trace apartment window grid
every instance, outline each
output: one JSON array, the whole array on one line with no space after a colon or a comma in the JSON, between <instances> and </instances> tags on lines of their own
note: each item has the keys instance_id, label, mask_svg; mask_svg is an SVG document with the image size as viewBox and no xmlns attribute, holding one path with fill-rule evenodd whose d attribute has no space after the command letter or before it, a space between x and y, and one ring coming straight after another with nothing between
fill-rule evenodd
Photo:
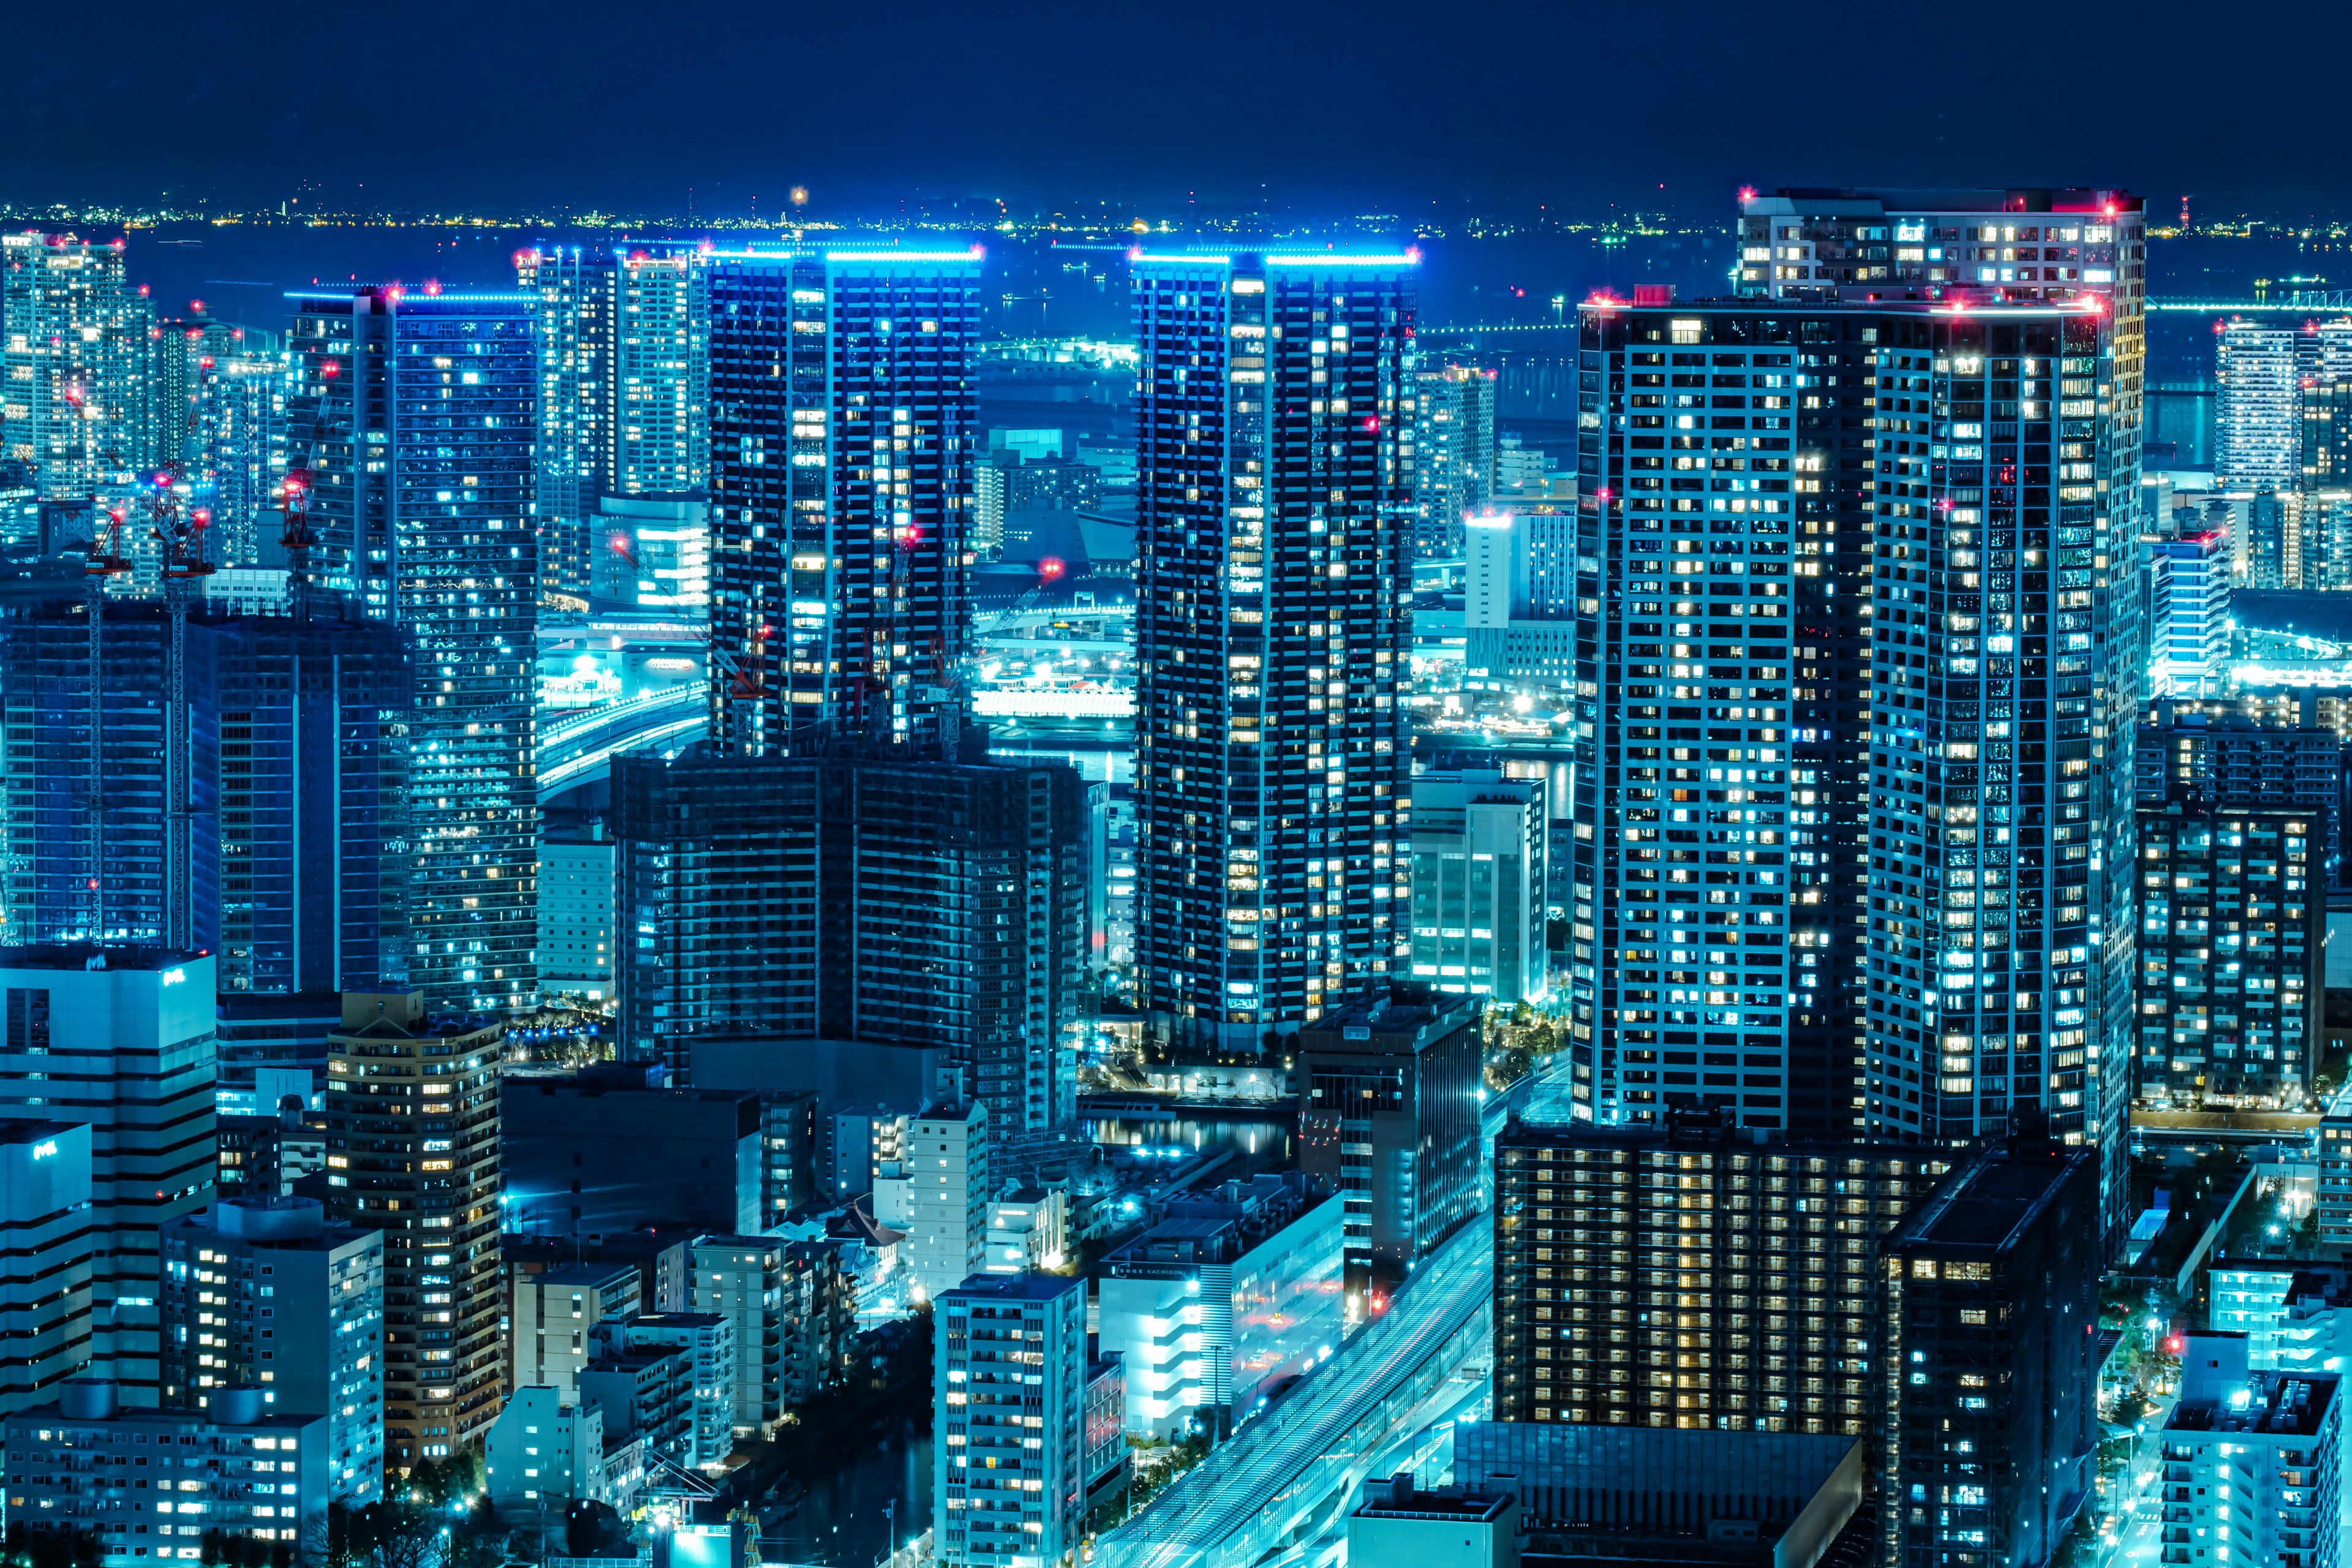
<instances>
[{"instance_id":1,"label":"apartment window grid","mask_svg":"<svg viewBox=\"0 0 2352 1568\"><path fill-rule=\"evenodd\" d=\"M1874 1278L1878 1242L1949 1168L1912 1150L1839 1148L1820 1153L1764 1153L1674 1146L1579 1147L1571 1137L1546 1144L1539 1131L1525 1143L1501 1149L1496 1199L1496 1420L1863 1434L1873 1420L1881 1321Z\"/></svg>"}]
</instances>

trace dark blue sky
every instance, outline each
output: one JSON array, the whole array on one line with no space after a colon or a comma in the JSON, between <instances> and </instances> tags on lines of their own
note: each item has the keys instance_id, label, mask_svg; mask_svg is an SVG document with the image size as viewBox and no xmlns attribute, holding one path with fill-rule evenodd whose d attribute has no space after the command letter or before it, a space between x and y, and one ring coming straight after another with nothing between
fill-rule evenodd
<instances>
[{"instance_id":1,"label":"dark blue sky","mask_svg":"<svg viewBox=\"0 0 2352 1568\"><path fill-rule=\"evenodd\" d=\"M116 0L16 6L7 27L8 89L0 100L0 200L145 200L159 193L271 205L310 181L336 205L564 204L675 211L775 210L796 182L835 212L916 195L997 194L1022 203L1203 201L1293 210L1461 211L1657 203L1714 216L1738 184L2126 184L2168 210L2193 191L2201 209L2297 216L2352 209L2328 71L2352 44L2352 7L2298 1L2263 8L2254 37L2231 39L2251 13L2181 4L1963 14L1959 8L1843 3L1546 5L1255 0L1143 5L896 0L881 4L446 0L373 7Z\"/></svg>"}]
</instances>

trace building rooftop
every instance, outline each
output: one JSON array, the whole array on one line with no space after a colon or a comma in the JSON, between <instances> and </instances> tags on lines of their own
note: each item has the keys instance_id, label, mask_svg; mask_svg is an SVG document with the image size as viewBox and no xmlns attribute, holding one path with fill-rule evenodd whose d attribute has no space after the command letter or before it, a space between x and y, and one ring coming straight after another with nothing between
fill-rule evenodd
<instances>
[{"instance_id":1,"label":"building rooftop","mask_svg":"<svg viewBox=\"0 0 2352 1568\"><path fill-rule=\"evenodd\" d=\"M1018 1275L978 1274L968 1277L961 1285L942 1293L943 1298L990 1299L1008 1300L1042 1301L1055 1300L1073 1289L1086 1289L1084 1277L1027 1273Z\"/></svg>"},{"instance_id":2,"label":"building rooftop","mask_svg":"<svg viewBox=\"0 0 2352 1568\"><path fill-rule=\"evenodd\" d=\"M1496 1139L1497 1147L1550 1147L1598 1149L1709 1148L1839 1161L1861 1160L1874 1163L1894 1161L1931 1165L1950 1159L1949 1152L1915 1143L1870 1142L1791 1137L1780 1130L1738 1126L1723 1110L1683 1110L1670 1109L1663 1124L1600 1124L1580 1121L1528 1122L1514 1115Z\"/></svg>"},{"instance_id":3,"label":"building rooftop","mask_svg":"<svg viewBox=\"0 0 2352 1568\"><path fill-rule=\"evenodd\" d=\"M1160 1222L1110 1251L1102 1260L1107 1271L1123 1273L1121 1266L1199 1265L1230 1262L1330 1198L1314 1188L1302 1173L1264 1173L1245 1181L1230 1181L1206 1192L1171 1202Z\"/></svg>"},{"instance_id":4,"label":"building rooftop","mask_svg":"<svg viewBox=\"0 0 2352 1568\"><path fill-rule=\"evenodd\" d=\"M37 1144L85 1124L47 1120L36 1121L0 1121L0 1145Z\"/></svg>"},{"instance_id":5,"label":"building rooftop","mask_svg":"<svg viewBox=\"0 0 2352 1568\"><path fill-rule=\"evenodd\" d=\"M1924 1248L1940 1252L1959 1248L1990 1254L2004 1250L2027 1229L2041 1209L2055 1198L2081 1163L2096 1158L2095 1151L2053 1145L1988 1150L1949 1179L1908 1215L1886 1242L1887 1250Z\"/></svg>"},{"instance_id":6,"label":"building rooftop","mask_svg":"<svg viewBox=\"0 0 2352 1568\"><path fill-rule=\"evenodd\" d=\"M1390 1049L1407 1045L1417 1049L1475 1020L1478 999L1464 994L1448 994L1427 985L1393 982L1370 988L1299 1029L1301 1045L1324 1049L1345 1049L1354 1044Z\"/></svg>"},{"instance_id":7,"label":"building rooftop","mask_svg":"<svg viewBox=\"0 0 2352 1568\"><path fill-rule=\"evenodd\" d=\"M1496 1523L1503 1519L1514 1501L1508 1494L1487 1496L1458 1487L1417 1491L1412 1472L1402 1472L1388 1479L1367 1483L1364 1502L1353 1511L1353 1518Z\"/></svg>"},{"instance_id":8,"label":"building rooftop","mask_svg":"<svg viewBox=\"0 0 2352 1568\"><path fill-rule=\"evenodd\" d=\"M2270 1372L2251 1373L2246 1384L2223 1399L2182 1398L2167 1422L2166 1431L2225 1432L2308 1437L2319 1436L2340 1381L2333 1375L2312 1376Z\"/></svg>"},{"instance_id":9,"label":"building rooftop","mask_svg":"<svg viewBox=\"0 0 2352 1568\"><path fill-rule=\"evenodd\" d=\"M1889 213L1975 212L1979 213L2071 213L2080 215L2141 212L2144 202L2124 190L2090 188L1938 189L1781 187L1768 194L1748 194L1742 198L1743 212L1758 215L1874 216Z\"/></svg>"},{"instance_id":10,"label":"building rooftop","mask_svg":"<svg viewBox=\"0 0 2352 1568\"><path fill-rule=\"evenodd\" d=\"M143 972L165 971L210 956L205 952L159 946L122 944L61 944L0 948L0 969L80 972L119 971Z\"/></svg>"}]
</instances>

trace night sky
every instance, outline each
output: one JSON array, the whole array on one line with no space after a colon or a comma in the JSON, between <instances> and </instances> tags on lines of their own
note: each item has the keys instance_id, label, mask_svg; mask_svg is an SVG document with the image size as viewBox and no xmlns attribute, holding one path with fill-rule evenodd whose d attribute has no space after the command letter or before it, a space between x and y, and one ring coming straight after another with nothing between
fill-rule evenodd
<instances>
[{"instance_id":1,"label":"night sky","mask_svg":"<svg viewBox=\"0 0 2352 1568\"><path fill-rule=\"evenodd\" d=\"M2169 211L2189 192L2203 214L2327 215L2352 208L2352 167L2340 158L2334 64L2352 47L2352 6L2293 3L2251 12L2164 3L2090 8L1776 4L1493 5L1354 3L977 4L971 0L774 5L444 0L373 7L113 0L13 7L0 110L0 200L275 204L307 183L331 206L568 205L676 213L774 213L795 182L811 186L819 211L887 210L899 201L986 194L1025 205L1202 203L1300 213L1517 211L1546 202L1584 214L1609 203L1717 215L1738 184L2124 184Z\"/></svg>"}]
</instances>

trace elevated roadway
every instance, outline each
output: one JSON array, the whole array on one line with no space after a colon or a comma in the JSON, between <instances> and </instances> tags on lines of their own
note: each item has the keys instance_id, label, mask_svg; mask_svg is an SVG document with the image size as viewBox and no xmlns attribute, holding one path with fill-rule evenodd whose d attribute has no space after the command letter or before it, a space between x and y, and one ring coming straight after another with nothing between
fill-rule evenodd
<instances>
[{"instance_id":1,"label":"elevated roadway","mask_svg":"<svg viewBox=\"0 0 2352 1568\"><path fill-rule=\"evenodd\" d=\"M608 774L613 755L652 748L672 752L704 738L708 723L708 698L703 685L689 683L660 689L628 700L569 713L541 727L538 749L538 793L542 805L568 790Z\"/></svg>"}]
</instances>

